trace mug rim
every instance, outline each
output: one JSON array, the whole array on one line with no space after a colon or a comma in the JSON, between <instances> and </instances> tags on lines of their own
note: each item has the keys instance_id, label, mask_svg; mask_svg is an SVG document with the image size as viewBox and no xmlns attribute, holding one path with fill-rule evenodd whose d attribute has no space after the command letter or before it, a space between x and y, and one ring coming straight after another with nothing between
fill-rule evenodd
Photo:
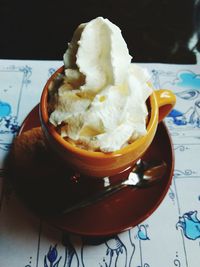
<instances>
[{"instance_id":1,"label":"mug rim","mask_svg":"<svg viewBox=\"0 0 200 267\"><path fill-rule=\"evenodd\" d=\"M69 142L62 137L56 130L55 126L49 122L48 107L48 90L50 82L58 75L56 74L63 72L64 68L64 65L57 69L55 73L49 78L44 87L42 93L39 106L39 113L42 126L43 130L44 130L46 135L50 135L54 140L62 146L62 148L67 150L67 151L77 155L91 158L95 159L110 158L115 158L128 153L135 150L142 145L145 141L149 133L154 130L158 122L158 104L156 100L156 96L154 90L149 97L151 110L149 119L147 127L147 132L144 136L140 137L131 143L127 145L120 149L113 152L106 153L99 151L92 151L81 148Z\"/></svg>"}]
</instances>

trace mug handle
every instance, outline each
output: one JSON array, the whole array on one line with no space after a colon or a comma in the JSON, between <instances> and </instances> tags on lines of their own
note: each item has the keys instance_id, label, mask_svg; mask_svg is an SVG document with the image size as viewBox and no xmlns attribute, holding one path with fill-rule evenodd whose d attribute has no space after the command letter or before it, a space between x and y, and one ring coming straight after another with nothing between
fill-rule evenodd
<instances>
[{"instance_id":1,"label":"mug handle","mask_svg":"<svg viewBox=\"0 0 200 267\"><path fill-rule=\"evenodd\" d=\"M159 89L161 90L156 90L155 93L157 100L159 111L159 116L158 121L160 122L168 115L175 105L176 101L176 97L172 91L165 89Z\"/></svg>"}]
</instances>

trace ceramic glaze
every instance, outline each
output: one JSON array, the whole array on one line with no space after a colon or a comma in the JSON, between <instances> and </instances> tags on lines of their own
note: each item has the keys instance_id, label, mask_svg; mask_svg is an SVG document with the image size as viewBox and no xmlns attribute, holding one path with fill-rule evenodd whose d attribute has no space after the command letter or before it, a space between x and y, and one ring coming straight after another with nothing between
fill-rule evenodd
<instances>
[{"instance_id":1,"label":"ceramic glaze","mask_svg":"<svg viewBox=\"0 0 200 267\"><path fill-rule=\"evenodd\" d=\"M47 82L43 90L39 107L40 107L40 119L42 128L49 144L61 158L81 173L93 177L102 177L115 175L129 167L134 165L137 160L143 155L151 143L155 135L158 124L172 109L176 101L175 95L169 90L162 90L154 91L149 98L150 113L147 128L147 134L121 149L111 153L89 151L80 148L68 142L61 137L54 126L49 121L49 116L47 107L48 105L48 90L50 82L53 80L58 73L63 73L64 69L62 66L53 74Z\"/></svg>"}]
</instances>

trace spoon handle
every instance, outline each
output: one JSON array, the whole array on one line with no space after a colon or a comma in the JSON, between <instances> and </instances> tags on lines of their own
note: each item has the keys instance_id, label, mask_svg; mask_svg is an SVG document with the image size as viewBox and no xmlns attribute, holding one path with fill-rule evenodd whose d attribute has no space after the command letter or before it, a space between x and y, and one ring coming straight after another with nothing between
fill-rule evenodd
<instances>
[{"instance_id":1,"label":"spoon handle","mask_svg":"<svg viewBox=\"0 0 200 267\"><path fill-rule=\"evenodd\" d=\"M107 197L119 191L123 188L127 187L128 185L123 182L122 182L115 185L109 186L102 190L98 192L93 195L88 197L88 198L81 201L65 209L62 213L65 214L69 213L78 209L86 207L91 205L101 200L105 199L105 197Z\"/></svg>"},{"instance_id":2,"label":"spoon handle","mask_svg":"<svg viewBox=\"0 0 200 267\"><path fill-rule=\"evenodd\" d=\"M158 182L163 176L166 170L166 166L167 166L165 162L152 162L145 162L141 160L139 162L130 173L128 179L119 182L119 183L105 187L105 188L99 191L77 203L73 204L62 211L63 214L66 214L75 210L86 207L95 203L117 192L126 187L139 188L143 188L148 187Z\"/></svg>"}]
</instances>

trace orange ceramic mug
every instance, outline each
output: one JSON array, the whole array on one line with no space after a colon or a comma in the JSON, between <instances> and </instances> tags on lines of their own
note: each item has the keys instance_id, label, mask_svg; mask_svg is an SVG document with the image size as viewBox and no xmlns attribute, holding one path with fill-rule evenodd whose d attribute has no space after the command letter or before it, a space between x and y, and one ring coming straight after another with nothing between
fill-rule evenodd
<instances>
[{"instance_id":1,"label":"orange ceramic mug","mask_svg":"<svg viewBox=\"0 0 200 267\"><path fill-rule=\"evenodd\" d=\"M117 151L110 153L97 152L93 151L88 151L77 146L63 139L56 130L56 128L49 122L48 105L48 90L50 82L55 78L58 73L63 73L65 67L61 67L53 74L47 82L43 90L40 103L40 118L43 131L49 144L58 155L78 172L93 177L102 177L115 175L129 167L134 165L138 159L142 156L152 142L156 132L158 123L171 111L176 101L175 95L170 90L162 90L154 91L148 99L149 117L147 127L147 132L145 136L141 137L132 143Z\"/></svg>"}]
</instances>

